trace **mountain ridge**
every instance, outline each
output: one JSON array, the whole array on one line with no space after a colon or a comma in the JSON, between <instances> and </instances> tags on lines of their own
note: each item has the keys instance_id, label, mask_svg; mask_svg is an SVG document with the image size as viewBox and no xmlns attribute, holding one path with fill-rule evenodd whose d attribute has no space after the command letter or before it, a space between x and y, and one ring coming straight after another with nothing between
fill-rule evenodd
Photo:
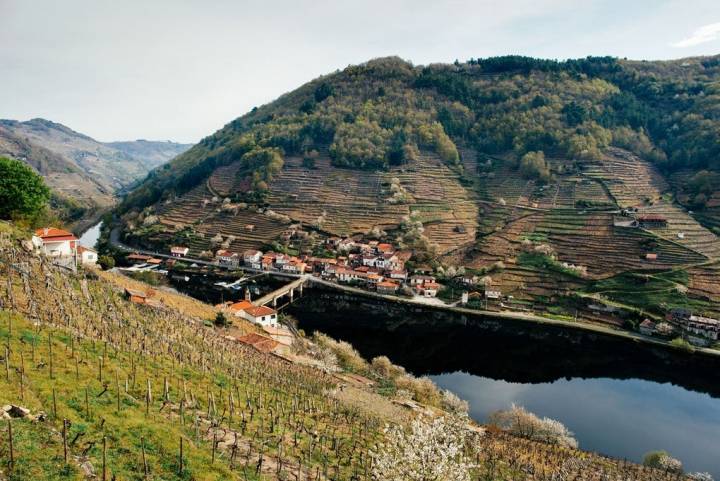
<instances>
[{"instance_id":1,"label":"mountain ridge","mask_svg":"<svg viewBox=\"0 0 720 481\"><path fill-rule=\"evenodd\" d=\"M42 118L36 118L26 121L0 119L0 154L24 161L40 173L53 190L52 208L65 220L72 224L77 223L80 229L116 203L116 197L144 177L149 171L185 150L189 145L169 142L139 141L103 143L62 124Z\"/></svg>"}]
</instances>

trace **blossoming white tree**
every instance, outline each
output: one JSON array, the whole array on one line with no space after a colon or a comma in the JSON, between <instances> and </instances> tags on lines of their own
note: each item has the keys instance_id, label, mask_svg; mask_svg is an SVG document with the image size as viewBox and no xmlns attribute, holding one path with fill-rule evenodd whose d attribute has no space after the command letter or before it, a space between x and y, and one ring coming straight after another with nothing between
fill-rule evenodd
<instances>
[{"instance_id":1,"label":"blossoming white tree","mask_svg":"<svg viewBox=\"0 0 720 481\"><path fill-rule=\"evenodd\" d=\"M490 419L491 423L516 435L530 439L576 448L578 444L571 431L559 421L545 417L541 418L530 412L521 406L517 406L513 404L511 409L497 412L491 414Z\"/></svg>"},{"instance_id":2,"label":"blossoming white tree","mask_svg":"<svg viewBox=\"0 0 720 481\"><path fill-rule=\"evenodd\" d=\"M378 481L471 481L470 471L472 467L465 449L474 433L468 429L466 416L445 416L432 419L425 417L416 418L407 429L398 425L386 427L384 439L371 453L373 458L372 479Z\"/></svg>"}]
</instances>

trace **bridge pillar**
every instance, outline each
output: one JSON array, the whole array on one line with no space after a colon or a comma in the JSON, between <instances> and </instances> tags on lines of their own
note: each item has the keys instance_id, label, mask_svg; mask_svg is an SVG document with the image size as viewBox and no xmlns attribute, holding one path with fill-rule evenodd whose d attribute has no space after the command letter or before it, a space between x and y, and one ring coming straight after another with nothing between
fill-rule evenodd
<instances>
[{"instance_id":1,"label":"bridge pillar","mask_svg":"<svg viewBox=\"0 0 720 481\"><path fill-rule=\"evenodd\" d=\"M294 288L292 289L290 289L289 293L290 301L291 303L294 299Z\"/></svg>"},{"instance_id":2,"label":"bridge pillar","mask_svg":"<svg viewBox=\"0 0 720 481\"><path fill-rule=\"evenodd\" d=\"M299 285L299 293L301 297L303 293L303 290L304 282Z\"/></svg>"},{"instance_id":3,"label":"bridge pillar","mask_svg":"<svg viewBox=\"0 0 720 481\"><path fill-rule=\"evenodd\" d=\"M277 307L277 297L273 297L272 302L273 307Z\"/></svg>"}]
</instances>

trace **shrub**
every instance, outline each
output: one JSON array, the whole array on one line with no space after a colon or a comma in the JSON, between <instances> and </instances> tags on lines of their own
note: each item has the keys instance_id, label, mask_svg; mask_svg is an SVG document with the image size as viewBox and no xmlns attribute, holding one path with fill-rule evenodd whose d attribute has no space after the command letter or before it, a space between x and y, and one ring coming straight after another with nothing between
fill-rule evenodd
<instances>
[{"instance_id":1,"label":"shrub","mask_svg":"<svg viewBox=\"0 0 720 481\"><path fill-rule=\"evenodd\" d=\"M646 454L643 459L643 465L672 472L678 473L682 472L682 463L678 460L672 457L665 451L660 450L658 451L653 451Z\"/></svg>"},{"instance_id":2,"label":"shrub","mask_svg":"<svg viewBox=\"0 0 720 481\"><path fill-rule=\"evenodd\" d=\"M550 168L545 159L545 154L541 151L535 151L533 152L529 152L523 155L520 161L519 168L521 175L526 178L533 179L537 179L543 182L546 182L550 180L551 176Z\"/></svg>"},{"instance_id":3,"label":"shrub","mask_svg":"<svg viewBox=\"0 0 720 481\"><path fill-rule=\"evenodd\" d=\"M228 319L226 315L222 312L218 312L215 317L214 322L215 325L221 327L225 327L231 324Z\"/></svg>"},{"instance_id":4,"label":"shrub","mask_svg":"<svg viewBox=\"0 0 720 481\"><path fill-rule=\"evenodd\" d=\"M106 270L111 269L115 267L115 260L112 256L108 255L100 255L98 258L98 262L100 266L103 270Z\"/></svg>"},{"instance_id":5,"label":"shrub","mask_svg":"<svg viewBox=\"0 0 720 481\"><path fill-rule=\"evenodd\" d=\"M574 448L577 448L578 444L573 434L561 422L546 417L541 419L536 415L528 411L524 407L514 405L508 410L503 410L490 414L490 424L506 430L515 435L526 438Z\"/></svg>"},{"instance_id":6,"label":"shrub","mask_svg":"<svg viewBox=\"0 0 720 481\"><path fill-rule=\"evenodd\" d=\"M336 357L341 368L348 371L359 373L364 373L370 369L366 360L348 343L344 341L337 341L324 334L316 332L313 336L313 340L321 347L329 349Z\"/></svg>"}]
</instances>

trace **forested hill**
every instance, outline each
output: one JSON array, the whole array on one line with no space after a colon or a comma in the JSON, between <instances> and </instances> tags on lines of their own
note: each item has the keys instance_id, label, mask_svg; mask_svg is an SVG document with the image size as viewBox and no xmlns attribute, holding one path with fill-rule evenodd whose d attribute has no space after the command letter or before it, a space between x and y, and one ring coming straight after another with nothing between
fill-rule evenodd
<instances>
[{"instance_id":1,"label":"forested hill","mask_svg":"<svg viewBox=\"0 0 720 481\"><path fill-rule=\"evenodd\" d=\"M319 78L233 121L167 165L153 172L125 202L124 209L150 205L164 194L183 193L202 181L218 167L240 161L250 182L247 190L260 198L275 174L283 168L283 158L290 155L314 156L318 152L329 152L333 165L357 169L386 169L391 165L409 163L423 150L435 151L448 165L460 170L459 146L470 146L480 155L510 154L527 175L543 178L552 175L551 166L539 155L580 159L599 159L604 149L612 145L625 148L654 163L665 173L690 169L693 173L720 168L720 56L654 62L621 60L607 57L557 61L511 56L473 60L447 65L414 66L397 58L377 59ZM702 174L693 185L692 195L701 203L718 188Z\"/></svg>"}]
</instances>

